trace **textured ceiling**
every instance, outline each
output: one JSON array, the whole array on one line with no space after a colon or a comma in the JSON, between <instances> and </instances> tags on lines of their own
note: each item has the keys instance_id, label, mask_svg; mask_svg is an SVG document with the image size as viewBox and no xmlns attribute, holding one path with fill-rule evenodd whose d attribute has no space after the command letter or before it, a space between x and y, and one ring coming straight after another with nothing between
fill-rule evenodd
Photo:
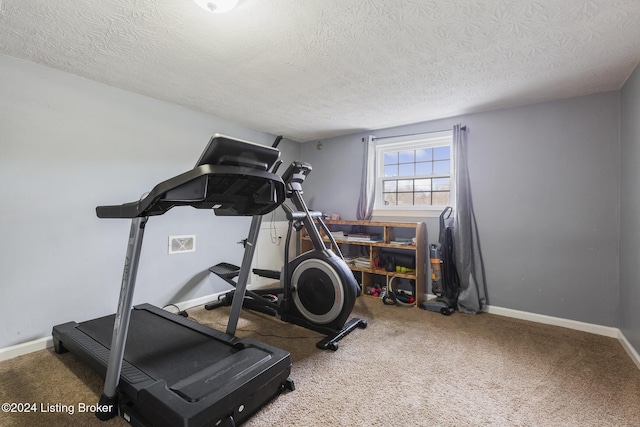
<instances>
[{"instance_id":1,"label":"textured ceiling","mask_svg":"<svg viewBox=\"0 0 640 427\"><path fill-rule=\"evenodd\" d=\"M619 89L640 60L640 0L242 0L234 11L223 15L208 14L190 0L0 0L0 53L22 58L107 84L202 111L254 128L303 142L364 130L376 129L504 107Z\"/></svg>"}]
</instances>

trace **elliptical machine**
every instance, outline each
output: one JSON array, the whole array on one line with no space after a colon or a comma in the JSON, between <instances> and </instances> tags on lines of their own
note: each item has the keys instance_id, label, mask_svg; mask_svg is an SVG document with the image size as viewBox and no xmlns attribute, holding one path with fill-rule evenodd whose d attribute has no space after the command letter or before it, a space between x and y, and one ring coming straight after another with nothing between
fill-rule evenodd
<instances>
[{"instance_id":1,"label":"elliptical machine","mask_svg":"<svg viewBox=\"0 0 640 427\"><path fill-rule=\"evenodd\" d=\"M254 269L253 273L280 281L280 287L245 291L243 307L271 315L282 320L328 335L315 345L321 349L337 350L339 340L357 328L366 328L366 321L356 318L347 321L361 290L353 274L344 261L338 246L322 219L322 213L309 210L302 196L302 184L313 168L308 163L296 161L291 164L282 176L285 185L286 197L290 199L295 207L295 211L285 203L281 205L286 214L289 224L285 245L285 261L282 271ZM289 248L293 230L300 231L302 227L306 229L312 244L313 249L290 260ZM226 263L220 263L208 269L234 287L236 283L233 279L240 274L240 267ZM236 291L232 290L214 302L208 304L204 307L209 310L225 305L231 305ZM336 253L326 247L316 223L323 229ZM255 246L256 242L245 239L243 243L246 249ZM251 228L258 227L261 217L253 217Z\"/></svg>"}]
</instances>

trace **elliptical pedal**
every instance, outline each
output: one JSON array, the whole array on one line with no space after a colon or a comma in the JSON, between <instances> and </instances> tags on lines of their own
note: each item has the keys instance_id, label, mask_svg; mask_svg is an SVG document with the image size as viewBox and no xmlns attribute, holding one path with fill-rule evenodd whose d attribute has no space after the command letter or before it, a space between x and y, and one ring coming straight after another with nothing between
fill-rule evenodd
<instances>
[{"instance_id":1,"label":"elliptical pedal","mask_svg":"<svg viewBox=\"0 0 640 427\"><path fill-rule=\"evenodd\" d=\"M209 268L209 271L214 274L215 274L223 279L231 279L239 275L240 267L229 263L221 262Z\"/></svg>"},{"instance_id":2,"label":"elliptical pedal","mask_svg":"<svg viewBox=\"0 0 640 427\"><path fill-rule=\"evenodd\" d=\"M264 269L260 269L254 268L253 273L259 276L276 280L280 280L280 275L281 275L280 271Z\"/></svg>"},{"instance_id":3,"label":"elliptical pedal","mask_svg":"<svg viewBox=\"0 0 640 427\"><path fill-rule=\"evenodd\" d=\"M226 262L221 262L207 269L212 273L223 279L226 282L235 287L236 283L232 280L240 274L240 267ZM227 292L227 293L220 295L217 300L204 305L206 310L212 310L222 306L229 306L232 304L233 296L233 292Z\"/></svg>"}]
</instances>

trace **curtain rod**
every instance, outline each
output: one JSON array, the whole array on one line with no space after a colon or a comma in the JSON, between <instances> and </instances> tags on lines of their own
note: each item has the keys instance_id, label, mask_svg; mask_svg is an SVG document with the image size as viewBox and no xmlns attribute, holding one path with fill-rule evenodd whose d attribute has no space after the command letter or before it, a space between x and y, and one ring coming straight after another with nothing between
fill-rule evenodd
<instances>
[{"instance_id":1,"label":"curtain rod","mask_svg":"<svg viewBox=\"0 0 640 427\"><path fill-rule=\"evenodd\" d=\"M423 132L411 134L396 135L381 137L374 137L371 139L376 140L402 137L411 136L425 135L427 134L438 133L448 131L451 129L447 129L445 130L431 131L427 132ZM460 129L463 131L466 131L466 126L462 126Z\"/></svg>"}]
</instances>

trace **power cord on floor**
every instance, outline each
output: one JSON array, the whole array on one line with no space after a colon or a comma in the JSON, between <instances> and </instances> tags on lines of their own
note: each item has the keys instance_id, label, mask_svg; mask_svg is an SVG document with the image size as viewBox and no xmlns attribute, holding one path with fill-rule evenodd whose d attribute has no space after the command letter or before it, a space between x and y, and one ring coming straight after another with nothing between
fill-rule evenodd
<instances>
[{"instance_id":1,"label":"power cord on floor","mask_svg":"<svg viewBox=\"0 0 640 427\"><path fill-rule=\"evenodd\" d=\"M270 337L286 339L316 339L324 337L324 335L299 336L288 336L273 334L266 334L259 332L256 330L240 328L237 328L236 331L251 333L253 333L262 337ZM214 324L226 327L226 323L220 322L213 322Z\"/></svg>"},{"instance_id":2,"label":"power cord on floor","mask_svg":"<svg viewBox=\"0 0 640 427\"><path fill-rule=\"evenodd\" d=\"M171 312L171 313L180 315L184 317L188 317L189 316L187 312L183 310L180 310L180 309L177 305L173 304L168 304L164 306L163 309L164 310ZM176 310L175 311L166 309L170 307L172 307Z\"/></svg>"},{"instance_id":3,"label":"power cord on floor","mask_svg":"<svg viewBox=\"0 0 640 427\"><path fill-rule=\"evenodd\" d=\"M262 337L269 337L287 339L317 339L322 338L325 336L320 334L308 336L288 336L273 334L265 334L260 332L256 330L249 329L237 328L236 331L251 333L253 333ZM181 311L177 305L173 304L169 304L163 307L165 310L169 307L173 307L178 312L173 314L178 314L184 317L189 317L188 313L185 311ZM210 322L216 325L221 326L226 328L227 324L222 322L214 321L216 322ZM175 312L172 310L168 310L166 311Z\"/></svg>"}]
</instances>

